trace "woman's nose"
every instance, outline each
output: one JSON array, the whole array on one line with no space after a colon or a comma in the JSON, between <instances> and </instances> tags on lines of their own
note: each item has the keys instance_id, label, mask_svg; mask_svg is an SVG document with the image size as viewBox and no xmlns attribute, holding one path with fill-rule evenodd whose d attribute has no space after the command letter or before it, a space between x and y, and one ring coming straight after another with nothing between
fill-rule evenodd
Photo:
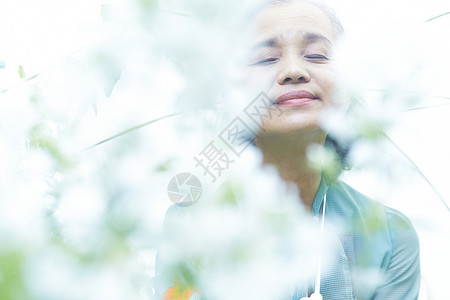
<instances>
[{"instance_id":1,"label":"woman's nose","mask_svg":"<svg viewBox=\"0 0 450 300\"><path fill-rule=\"evenodd\" d=\"M281 85L290 84L301 83L305 83L310 81L310 76L304 63L298 58L286 60L281 64L281 68L278 79L278 83Z\"/></svg>"}]
</instances>

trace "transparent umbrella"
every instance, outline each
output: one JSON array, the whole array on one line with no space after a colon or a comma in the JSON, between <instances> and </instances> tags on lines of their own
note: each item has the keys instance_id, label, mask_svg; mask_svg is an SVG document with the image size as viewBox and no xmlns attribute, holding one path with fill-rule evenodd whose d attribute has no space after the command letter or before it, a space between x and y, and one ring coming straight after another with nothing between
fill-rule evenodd
<instances>
[{"instance_id":1,"label":"transparent umbrella","mask_svg":"<svg viewBox=\"0 0 450 300\"><path fill-rule=\"evenodd\" d=\"M397 119L396 125L386 132L386 142L378 150L390 163L395 162L388 171L394 174L384 177L384 188L379 174L374 175L364 170L354 170L351 175L346 175L345 179L353 183L360 190L380 200L380 195L391 194L384 202L388 205L397 208L409 216L417 229L421 242L423 285L421 299L448 299L449 295L445 288L445 277L439 270L450 268L450 261L446 255L450 249L450 222L449 214L450 192L447 186L446 174L450 167L448 155L450 148L446 130L450 127L450 93L447 82L450 75L448 71L450 47L450 42L446 35L450 18L448 11L425 20L423 31L427 36L420 35L427 47L423 47L421 62L424 67L419 68L425 89L421 88L402 91L403 96L422 99L402 108L404 110ZM176 116L174 113L130 128L103 140L85 149L87 150L133 131L152 124L161 119ZM385 89L373 89L365 92L372 94L386 93ZM438 54L426 51L438 50ZM375 176L377 181L373 181L371 176Z\"/></svg>"},{"instance_id":2,"label":"transparent umbrella","mask_svg":"<svg viewBox=\"0 0 450 300\"><path fill-rule=\"evenodd\" d=\"M450 90L448 85L450 60L450 40L447 35L450 24L450 12L444 12L425 21L418 36L421 40L418 60L421 64L416 75L419 79L415 84L398 92L397 96L416 100L404 103L395 119L395 124L386 131L384 141L377 150L379 156L374 168L380 167L385 158L388 166L381 173L371 172L368 168L358 169L344 175L345 179L367 194L383 201L387 205L398 209L410 217L419 235L421 251L422 286L420 299L448 299L450 295L446 288L445 274L450 267L450 260L447 253L450 249L450 191L448 187L448 172L450 168L448 129L450 128ZM378 95L388 94L387 89L381 88L373 88L364 92L365 95Z\"/></svg>"}]
</instances>

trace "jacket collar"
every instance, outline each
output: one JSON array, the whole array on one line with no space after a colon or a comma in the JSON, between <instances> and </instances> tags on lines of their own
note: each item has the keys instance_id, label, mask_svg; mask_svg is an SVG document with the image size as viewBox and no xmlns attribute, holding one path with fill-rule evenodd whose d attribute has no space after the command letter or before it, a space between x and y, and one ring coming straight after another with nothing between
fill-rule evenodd
<instances>
[{"instance_id":1,"label":"jacket collar","mask_svg":"<svg viewBox=\"0 0 450 300\"><path fill-rule=\"evenodd\" d=\"M321 211L325 194L328 192L329 186L328 182L327 181L323 175L322 175L320 184L313 204L312 211L313 216L320 216Z\"/></svg>"}]
</instances>

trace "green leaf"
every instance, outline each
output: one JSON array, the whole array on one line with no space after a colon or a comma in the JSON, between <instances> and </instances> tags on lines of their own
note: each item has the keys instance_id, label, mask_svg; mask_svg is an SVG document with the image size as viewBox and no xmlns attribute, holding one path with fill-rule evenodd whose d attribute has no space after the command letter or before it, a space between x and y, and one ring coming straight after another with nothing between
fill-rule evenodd
<instances>
[{"instance_id":1,"label":"green leaf","mask_svg":"<svg viewBox=\"0 0 450 300\"><path fill-rule=\"evenodd\" d=\"M26 288L23 279L23 266L25 253L23 253L17 249L5 249L5 248L0 251L0 299L30 299Z\"/></svg>"},{"instance_id":2,"label":"green leaf","mask_svg":"<svg viewBox=\"0 0 450 300\"><path fill-rule=\"evenodd\" d=\"M26 74L22 65L19 65L18 72L18 73L20 77L21 78L25 78L26 76Z\"/></svg>"}]
</instances>

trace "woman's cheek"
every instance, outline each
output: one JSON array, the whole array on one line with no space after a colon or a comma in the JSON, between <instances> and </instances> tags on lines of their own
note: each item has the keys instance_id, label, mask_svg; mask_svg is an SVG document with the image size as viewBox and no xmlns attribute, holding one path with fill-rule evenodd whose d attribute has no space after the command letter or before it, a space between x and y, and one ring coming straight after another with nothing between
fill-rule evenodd
<instances>
[{"instance_id":1,"label":"woman's cheek","mask_svg":"<svg viewBox=\"0 0 450 300\"><path fill-rule=\"evenodd\" d=\"M318 84L323 94L323 98L325 98L331 101L331 100L337 89L337 74L333 69L330 69L326 70L322 70L313 76L318 79Z\"/></svg>"}]
</instances>

